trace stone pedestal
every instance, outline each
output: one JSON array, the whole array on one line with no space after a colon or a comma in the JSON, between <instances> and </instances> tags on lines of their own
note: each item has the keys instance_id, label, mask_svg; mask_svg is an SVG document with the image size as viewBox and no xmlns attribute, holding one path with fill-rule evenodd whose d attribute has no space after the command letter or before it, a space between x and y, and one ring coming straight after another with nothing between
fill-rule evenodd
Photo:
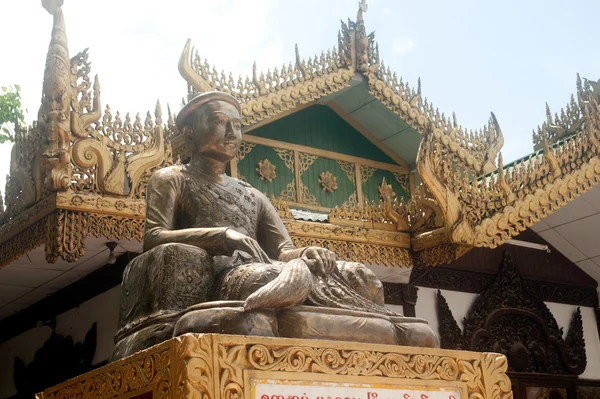
<instances>
[{"instance_id":1,"label":"stone pedestal","mask_svg":"<svg viewBox=\"0 0 600 399\"><path fill-rule=\"evenodd\" d=\"M501 354L471 352L335 341L212 334L187 334L172 339L46 390L38 395L38 399L61 398L129 398L272 399L506 399L512 399L511 383L506 374L507 359Z\"/></svg>"}]
</instances>

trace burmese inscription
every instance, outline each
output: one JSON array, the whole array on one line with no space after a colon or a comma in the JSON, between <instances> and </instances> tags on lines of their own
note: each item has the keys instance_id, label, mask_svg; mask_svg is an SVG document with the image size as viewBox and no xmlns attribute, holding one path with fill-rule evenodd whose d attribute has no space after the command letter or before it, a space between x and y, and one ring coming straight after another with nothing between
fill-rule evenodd
<instances>
[{"instance_id":1,"label":"burmese inscription","mask_svg":"<svg viewBox=\"0 0 600 399\"><path fill-rule=\"evenodd\" d=\"M461 397L459 388L450 386L445 387L435 386L411 386L376 384L338 383L314 381L298 381L263 379L252 379L252 394L251 399L457 399Z\"/></svg>"}]
</instances>

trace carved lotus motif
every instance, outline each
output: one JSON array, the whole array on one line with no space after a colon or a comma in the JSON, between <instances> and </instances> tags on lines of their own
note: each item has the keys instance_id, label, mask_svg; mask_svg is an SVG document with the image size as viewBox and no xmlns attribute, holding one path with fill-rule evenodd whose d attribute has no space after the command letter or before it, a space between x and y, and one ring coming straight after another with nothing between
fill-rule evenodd
<instances>
[{"instance_id":1,"label":"carved lotus motif","mask_svg":"<svg viewBox=\"0 0 600 399\"><path fill-rule=\"evenodd\" d=\"M337 183L337 178L328 171L320 174L319 181L324 191L331 192L335 191L338 188Z\"/></svg>"},{"instance_id":2,"label":"carved lotus motif","mask_svg":"<svg viewBox=\"0 0 600 399\"><path fill-rule=\"evenodd\" d=\"M264 160L259 161L256 169L259 174L260 178L265 181L270 182L276 177L275 166L271 164L269 160L268 159L264 159Z\"/></svg>"}]
</instances>

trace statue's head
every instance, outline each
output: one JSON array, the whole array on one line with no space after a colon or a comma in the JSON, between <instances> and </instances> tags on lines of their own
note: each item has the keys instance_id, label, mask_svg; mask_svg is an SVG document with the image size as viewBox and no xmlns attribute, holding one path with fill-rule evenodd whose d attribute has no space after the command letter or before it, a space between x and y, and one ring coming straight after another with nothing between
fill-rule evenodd
<instances>
[{"instance_id":1,"label":"statue's head","mask_svg":"<svg viewBox=\"0 0 600 399\"><path fill-rule=\"evenodd\" d=\"M176 124L179 131L185 137L188 148L193 157L199 155L215 159L226 163L235 156L241 143L241 107L238 101L231 95L221 92L214 91L201 94L195 97L186 104L179 113L176 120Z\"/></svg>"}]
</instances>

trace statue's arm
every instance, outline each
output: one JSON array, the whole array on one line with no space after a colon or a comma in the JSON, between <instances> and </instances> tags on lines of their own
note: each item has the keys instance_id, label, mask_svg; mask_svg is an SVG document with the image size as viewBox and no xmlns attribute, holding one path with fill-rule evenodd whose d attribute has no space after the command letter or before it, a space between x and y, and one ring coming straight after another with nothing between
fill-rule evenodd
<instances>
[{"instance_id":1,"label":"statue's arm","mask_svg":"<svg viewBox=\"0 0 600 399\"><path fill-rule=\"evenodd\" d=\"M225 236L227 228L218 227L212 228L200 228L176 229L177 223L177 213L180 209L180 204L184 179L177 167L162 169L154 173L149 180L146 193L147 205L144 237L143 242L143 250L147 251L162 244L171 243L179 243L192 245L206 249L210 248L219 252L225 252Z\"/></svg>"},{"instance_id":2,"label":"statue's arm","mask_svg":"<svg viewBox=\"0 0 600 399\"><path fill-rule=\"evenodd\" d=\"M295 259L300 258L306 248L296 248L291 239L288 232L274 207L266 197L257 190L256 193L261 202L259 210L259 220L258 239L260 244L270 258L285 262Z\"/></svg>"}]
</instances>

